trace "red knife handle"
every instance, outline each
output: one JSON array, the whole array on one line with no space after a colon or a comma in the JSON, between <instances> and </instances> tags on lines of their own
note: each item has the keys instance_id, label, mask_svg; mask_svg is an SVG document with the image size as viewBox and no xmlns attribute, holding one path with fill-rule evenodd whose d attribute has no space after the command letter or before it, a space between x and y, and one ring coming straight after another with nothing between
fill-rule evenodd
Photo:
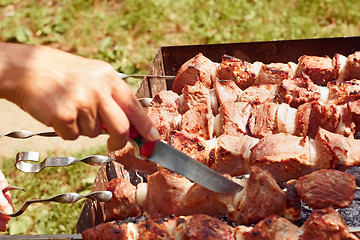
<instances>
[{"instance_id":1,"label":"red knife handle","mask_svg":"<svg viewBox=\"0 0 360 240\"><path fill-rule=\"evenodd\" d=\"M134 140L137 144L139 147L139 154L145 157L149 157L152 153L154 150L156 143L156 141L152 141L152 142L144 140L143 138L131 124L129 134L130 139Z\"/></svg>"},{"instance_id":2,"label":"red knife handle","mask_svg":"<svg viewBox=\"0 0 360 240\"><path fill-rule=\"evenodd\" d=\"M155 147L156 143L156 141L150 142L143 139L142 137L132 125L130 125L129 136L129 138L135 141L139 148L139 153L144 157L149 157L152 153ZM106 127L103 123L102 125L102 129L103 127L104 131L108 132Z\"/></svg>"}]
</instances>

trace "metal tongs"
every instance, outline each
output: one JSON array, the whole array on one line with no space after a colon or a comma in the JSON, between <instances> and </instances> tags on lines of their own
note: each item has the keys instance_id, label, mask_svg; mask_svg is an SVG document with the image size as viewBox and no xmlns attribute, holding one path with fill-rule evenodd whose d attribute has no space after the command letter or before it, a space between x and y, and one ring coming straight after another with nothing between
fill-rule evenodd
<instances>
[{"instance_id":1,"label":"metal tongs","mask_svg":"<svg viewBox=\"0 0 360 240\"><path fill-rule=\"evenodd\" d=\"M20 209L10 214L5 213L1 211L0 212L1 214L6 215L11 217L15 217L20 215L26 210L29 205L33 203L46 202L71 203L73 203L85 198L91 199L91 200L95 201L104 202L109 201L112 197L112 192L108 191L97 191L86 195L83 195L75 193L67 193L59 194L49 198L39 199L26 200L24 203L20 208ZM9 186L1 190L3 194L11 190L20 190L25 191L25 189L18 187L13 186Z\"/></svg>"}]
</instances>

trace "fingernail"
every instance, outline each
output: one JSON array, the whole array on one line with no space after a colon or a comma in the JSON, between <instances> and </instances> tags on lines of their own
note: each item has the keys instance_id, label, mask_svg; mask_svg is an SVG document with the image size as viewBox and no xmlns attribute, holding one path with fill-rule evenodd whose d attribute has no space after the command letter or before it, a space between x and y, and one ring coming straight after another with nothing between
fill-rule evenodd
<instances>
[{"instance_id":1,"label":"fingernail","mask_svg":"<svg viewBox=\"0 0 360 240\"><path fill-rule=\"evenodd\" d=\"M149 137L152 139L148 139L154 141L155 141L159 139L160 137L160 135L158 131L155 127L152 127L149 133Z\"/></svg>"}]
</instances>

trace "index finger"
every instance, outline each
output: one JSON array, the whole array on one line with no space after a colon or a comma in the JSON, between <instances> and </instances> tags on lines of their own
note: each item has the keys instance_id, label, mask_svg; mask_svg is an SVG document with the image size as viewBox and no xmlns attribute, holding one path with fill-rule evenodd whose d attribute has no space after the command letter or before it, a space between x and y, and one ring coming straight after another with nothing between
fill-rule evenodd
<instances>
[{"instance_id":1,"label":"index finger","mask_svg":"<svg viewBox=\"0 0 360 240\"><path fill-rule=\"evenodd\" d=\"M132 92L128 85L121 79L118 83L116 87L114 88L113 97L116 102L120 106L127 116L130 122L137 130L142 137L149 141L154 141L158 140L160 136L157 129L153 125L152 121L148 117L146 112L135 96Z\"/></svg>"}]
</instances>

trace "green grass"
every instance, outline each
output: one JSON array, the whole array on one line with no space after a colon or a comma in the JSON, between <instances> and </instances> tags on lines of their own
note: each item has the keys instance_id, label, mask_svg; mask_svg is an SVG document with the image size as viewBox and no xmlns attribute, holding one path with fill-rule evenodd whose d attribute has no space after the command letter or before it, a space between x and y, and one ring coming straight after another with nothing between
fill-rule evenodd
<instances>
[{"instance_id":1,"label":"green grass","mask_svg":"<svg viewBox=\"0 0 360 240\"><path fill-rule=\"evenodd\" d=\"M129 74L138 73L147 73L151 62L160 46L192 44L203 44L310 38L352 36L358 35L360 31L360 13L357 0L316 0L312 1L280 0L254 0L250 1L238 0L184 0L180 1L166 0L71 0L58 1L51 0L0 0L0 41L15 42L46 45L84 56L101 59L110 63L119 71ZM16 205L28 197L44 197L67 191L90 191L95 168L80 164L72 167L61 169L50 169L34 175L19 173L10 163L11 159L3 160L3 169L10 183L28 189L27 193L13 193ZM22 216L10 221L10 233L74 233L78 217L82 207L82 203L66 206L55 204L32 207ZM136 88L140 82L129 78L128 83ZM73 154L77 156L85 156L87 152Z\"/></svg>"},{"instance_id":2,"label":"green grass","mask_svg":"<svg viewBox=\"0 0 360 240\"><path fill-rule=\"evenodd\" d=\"M87 194L91 192L91 188L97 173L98 167L90 166L82 163L78 163L68 167L50 168L46 168L39 173L24 173L15 169L14 160L9 158L1 160L1 168L11 186L18 186L26 189L26 192L12 190L11 192L14 208L17 211L27 199L32 199L47 198L61 193L72 192L83 194ZM26 211L18 217L12 218L9 223L9 229L7 233L12 234L45 234L76 233L76 224L84 204L86 200L81 200L73 204L45 203L39 203L30 205ZM99 146L98 148L85 150L80 153L62 153L59 155L56 151L40 156L41 160L47 157L60 156L72 156L77 158L81 158L91 155L106 155L106 146Z\"/></svg>"}]
</instances>

